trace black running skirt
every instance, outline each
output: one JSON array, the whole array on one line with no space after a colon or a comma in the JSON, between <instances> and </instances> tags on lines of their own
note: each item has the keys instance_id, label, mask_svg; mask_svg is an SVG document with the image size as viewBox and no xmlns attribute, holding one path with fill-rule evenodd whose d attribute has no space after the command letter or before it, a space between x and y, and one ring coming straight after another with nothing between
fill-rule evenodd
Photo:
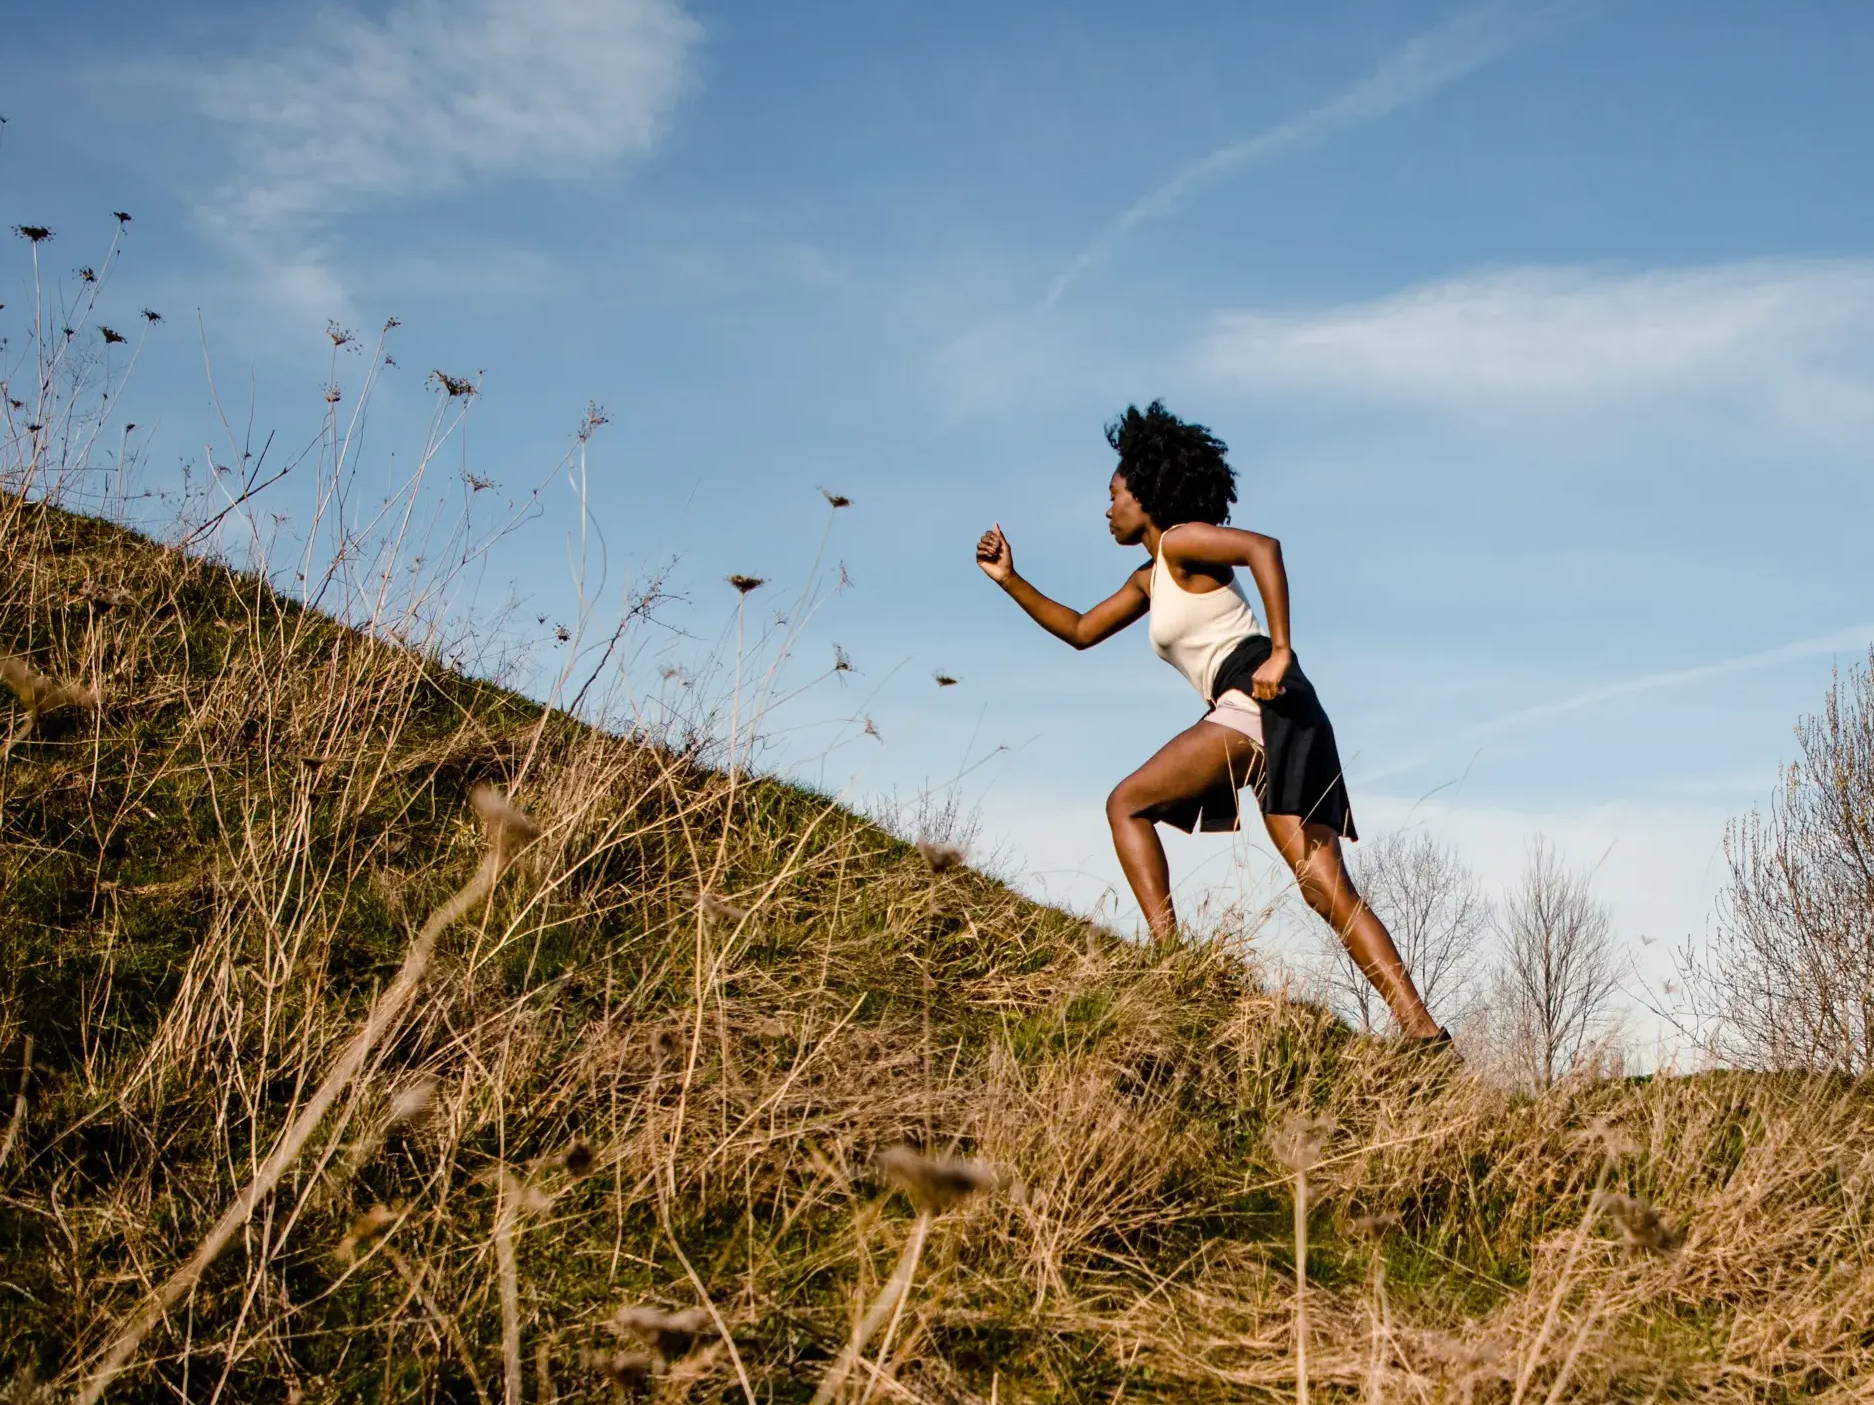
<instances>
[{"instance_id":1,"label":"black running skirt","mask_svg":"<svg viewBox=\"0 0 1874 1405\"><path fill-rule=\"evenodd\" d=\"M1258 701L1266 750L1260 774L1247 777L1241 784L1253 785L1259 807L1264 814L1296 815L1308 822L1325 824L1347 840L1358 839L1332 726L1311 683L1293 658L1283 680L1284 691L1276 698ZM1238 787L1226 782L1199 796L1171 807L1159 817L1185 831L1236 831L1240 825ZM1272 654L1272 643L1265 634L1246 638L1219 665L1212 685L1213 698L1235 687L1252 696L1253 674Z\"/></svg>"}]
</instances>

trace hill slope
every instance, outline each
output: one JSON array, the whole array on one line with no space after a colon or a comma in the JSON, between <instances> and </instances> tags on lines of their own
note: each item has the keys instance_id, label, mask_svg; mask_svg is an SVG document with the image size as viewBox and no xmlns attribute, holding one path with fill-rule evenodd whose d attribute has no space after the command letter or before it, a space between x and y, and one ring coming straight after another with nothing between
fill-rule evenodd
<instances>
[{"instance_id":1,"label":"hill slope","mask_svg":"<svg viewBox=\"0 0 1874 1405\"><path fill-rule=\"evenodd\" d=\"M919 1402L1290 1400L1305 1366L1316 1400L1780 1400L1865 1398L1874 1339L1874 1113L1865 1088L1802 1077L1736 1075L1569 1085L1530 1101L1479 1086L1447 1062L1350 1036L1319 1011L1262 992L1227 952L1138 950L959 867L938 872L912 847L803 790L705 769L694 758L604 734L296 608L259 584L95 521L0 497L0 648L43 677L97 688L100 703L14 713L0 776L0 1077L20 1087L0 1158L0 1397L63 1399L203 1239L308 1104L402 964L417 985L251 1217L137 1349L107 1399L497 1400L518 1381L530 1399L810 1400L872 1303L884 1308L837 1397ZM484 861L485 837L465 799L483 781L504 790L542 832L413 966L418 928ZM876 1153L901 1142L976 1159L998 1180L925 1219L879 1177ZM1307 1322L1299 1324L1293 1208L1306 1183ZM657 1333L613 1321L631 1305L699 1313ZM901 1303L887 1290L894 1267L913 1271Z\"/></svg>"}]
</instances>

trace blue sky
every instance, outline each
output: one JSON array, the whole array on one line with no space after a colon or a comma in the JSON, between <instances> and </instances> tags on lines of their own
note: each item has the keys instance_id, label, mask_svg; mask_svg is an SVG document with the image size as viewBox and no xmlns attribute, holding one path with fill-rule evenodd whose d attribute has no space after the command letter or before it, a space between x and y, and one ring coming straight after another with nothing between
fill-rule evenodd
<instances>
[{"instance_id":1,"label":"blue sky","mask_svg":"<svg viewBox=\"0 0 1874 1405\"><path fill-rule=\"evenodd\" d=\"M481 374L483 391L442 466L495 480L486 512L545 484L538 507L490 558L476 600L536 646L535 687L562 661L546 631L576 611L566 548L579 514L559 465L589 399L612 417L589 446L589 511L607 553L606 602L667 561L674 600L631 664L642 698L734 637L730 570L769 577L748 618L766 618L808 588L835 489L855 500L833 523L787 679L805 682L843 645L858 672L819 683L769 716L768 761L859 800L938 789L980 815L978 849L1031 891L1132 922L1099 809L1110 784L1194 715L1194 700L1136 630L1078 656L1041 635L971 564L975 534L999 519L1026 576L1078 606L1110 591L1132 562L1104 536L1105 417L1157 395L1229 440L1242 483L1236 521L1284 540L1295 593L1295 646L1334 715L1364 831L1426 826L1500 882L1539 832L1595 874L1646 979L1664 981L1664 947L1703 932L1721 876L1724 821L1768 797L1797 719L1874 637L1874 570L1865 543L1874 490L1874 198L1864 177L1874 125L1874 10L1839 3L1120 5L680 4L673 0L457 0L302 7L74 2L15 15L0 71L0 218L55 227L45 268L60 279L102 254L116 208L135 215L102 315L163 310L117 409L146 427L145 477L159 486L214 437L203 341L224 401L295 442L317 431L332 317L365 333L399 316L358 473L382 485L407 468L435 401L423 373ZM1172 841L1183 904L1255 901L1272 880L1261 838ZM25 244L11 245L2 320L24 305ZM307 492L288 481L269 506L304 516ZM350 395L367 367L339 357Z\"/></svg>"}]
</instances>

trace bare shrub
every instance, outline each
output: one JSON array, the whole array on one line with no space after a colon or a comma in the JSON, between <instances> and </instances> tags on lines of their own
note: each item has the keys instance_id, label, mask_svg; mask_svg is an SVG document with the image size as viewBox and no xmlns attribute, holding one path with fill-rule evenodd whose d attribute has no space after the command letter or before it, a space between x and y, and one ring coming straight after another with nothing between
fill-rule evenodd
<instances>
[{"instance_id":1,"label":"bare shrub","mask_svg":"<svg viewBox=\"0 0 1874 1405\"><path fill-rule=\"evenodd\" d=\"M1718 1053L1731 1060L1769 1068L1803 1067L1860 1076L1874 1073L1874 647L1865 663L1835 677L1820 713L1805 717L1795 729L1800 756L1786 768L1766 816L1754 812L1733 822L1724 840L1731 880L1721 899L1714 941L1707 952L1686 951L1680 962L1693 1006L1707 1020Z\"/></svg>"},{"instance_id":2,"label":"bare shrub","mask_svg":"<svg viewBox=\"0 0 1874 1405\"><path fill-rule=\"evenodd\" d=\"M1608 909L1593 896L1587 875L1567 869L1546 839L1538 837L1532 844L1528 862L1519 884L1506 895L1496 924L1501 947L1492 1000L1496 1042L1509 1070L1520 1080L1545 1089L1571 1069L1605 1027L1619 983Z\"/></svg>"},{"instance_id":3,"label":"bare shrub","mask_svg":"<svg viewBox=\"0 0 1874 1405\"><path fill-rule=\"evenodd\" d=\"M1426 1005L1451 1024L1464 1019L1484 971L1484 939L1490 928L1490 906L1474 873L1451 848L1422 831L1393 833L1362 845L1350 864L1357 886L1368 905L1385 922ZM1335 933L1313 923L1325 957L1323 977L1333 1003L1365 1033L1391 1018L1387 1006Z\"/></svg>"}]
</instances>

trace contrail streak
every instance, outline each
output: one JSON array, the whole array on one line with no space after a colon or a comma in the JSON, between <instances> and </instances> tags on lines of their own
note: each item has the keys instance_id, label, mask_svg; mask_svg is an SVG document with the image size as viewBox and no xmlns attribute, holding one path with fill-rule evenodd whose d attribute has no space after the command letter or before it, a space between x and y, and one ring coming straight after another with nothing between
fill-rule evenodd
<instances>
[{"instance_id":1,"label":"contrail streak","mask_svg":"<svg viewBox=\"0 0 1874 1405\"><path fill-rule=\"evenodd\" d=\"M1617 698L1755 671L1819 655L1869 648L1874 642L1874 621L1773 648L1693 667L1645 674L1592 688L1558 700L1522 708L1465 729L1452 738L1453 744L1467 742ZM1427 764L1431 757L1420 754L1362 774L1364 782L1384 780Z\"/></svg>"},{"instance_id":2,"label":"contrail streak","mask_svg":"<svg viewBox=\"0 0 1874 1405\"><path fill-rule=\"evenodd\" d=\"M1371 75L1326 103L1252 137L1222 147L1186 164L1118 216L1052 280L1040 305L1049 309L1090 268L1107 255L1135 225L1171 214L1190 194L1243 166L1300 147L1340 128L1386 115L1470 73L1528 42L1549 25L1559 6L1545 6L1530 12L1495 3L1467 11L1422 32L1385 59Z\"/></svg>"}]
</instances>

